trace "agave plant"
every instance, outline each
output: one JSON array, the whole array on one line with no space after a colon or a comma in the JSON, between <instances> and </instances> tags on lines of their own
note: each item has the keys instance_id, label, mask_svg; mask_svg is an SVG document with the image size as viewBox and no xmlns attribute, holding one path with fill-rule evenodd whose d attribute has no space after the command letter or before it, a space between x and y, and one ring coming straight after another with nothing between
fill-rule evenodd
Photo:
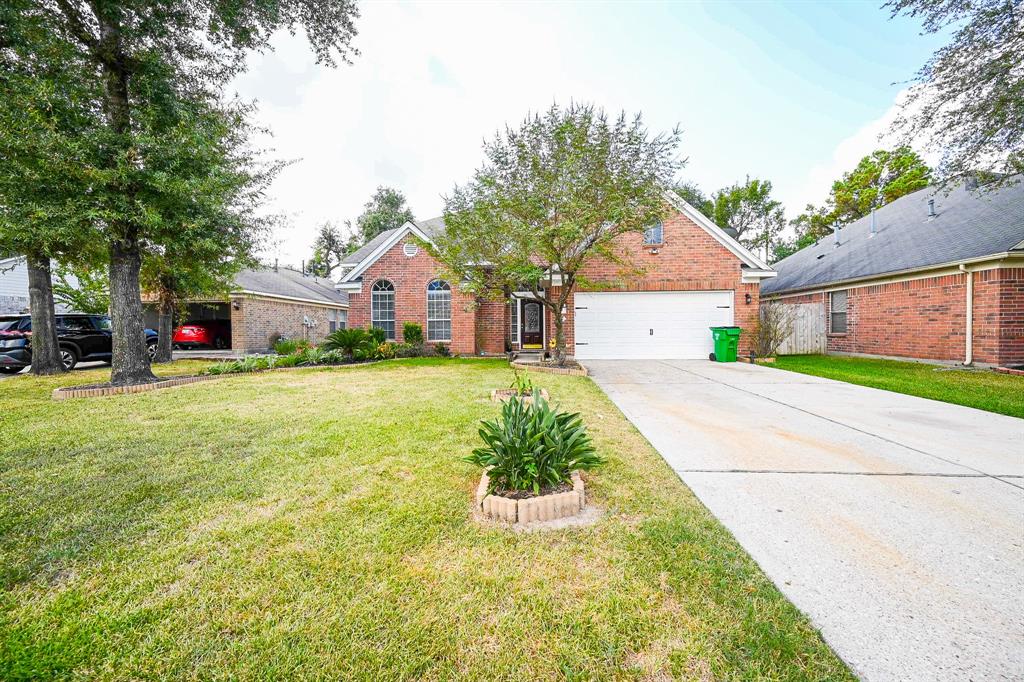
<instances>
[{"instance_id":1,"label":"agave plant","mask_svg":"<svg viewBox=\"0 0 1024 682\"><path fill-rule=\"evenodd\" d=\"M530 491L538 495L541 490L569 482L572 471L591 469L603 463L603 459L597 454L579 414L562 412L552 408L541 396L538 390L534 390L532 403L516 400L505 401L500 419L483 422L478 433L486 445L476 449L464 460L489 469L490 491Z\"/></svg>"}]
</instances>

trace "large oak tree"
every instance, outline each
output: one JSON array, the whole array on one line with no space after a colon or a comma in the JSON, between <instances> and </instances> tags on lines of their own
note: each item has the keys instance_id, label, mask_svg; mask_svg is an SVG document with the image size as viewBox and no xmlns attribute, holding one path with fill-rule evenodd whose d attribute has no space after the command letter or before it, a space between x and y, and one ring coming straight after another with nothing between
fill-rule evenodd
<instances>
[{"instance_id":1,"label":"large oak tree","mask_svg":"<svg viewBox=\"0 0 1024 682\"><path fill-rule=\"evenodd\" d=\"M131 2L104 0L8 0L0 11L0 49L44 89L54 81L55 64L74 89L48 88L56 101L73 96L81 112L90 119L86 134L64 138L64 146L54 150L59 158L73 158L79 145L95 153L85 199L89 209L82 213L101 233L108 250L113 331L113 384L130 384L152 380L144 340L139 276L144 255L151 244L160 244L181 228L174 208L192 184L180 181L197 149L190 144L191 117L199 107L215 107L228 80L242 70L247 52L266 49L274 31L303 29L319 61L331 64L349 57L357 13L354 0L257 0L245 3L225 3L218 0L138 0Z\"/></svg>"}]
</instances>

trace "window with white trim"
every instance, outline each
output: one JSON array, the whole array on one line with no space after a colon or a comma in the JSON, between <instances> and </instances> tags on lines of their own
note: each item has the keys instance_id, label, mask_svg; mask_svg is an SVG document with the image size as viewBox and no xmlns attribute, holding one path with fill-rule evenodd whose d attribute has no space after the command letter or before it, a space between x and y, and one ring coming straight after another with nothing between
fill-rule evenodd
<instances>
[{"instance_id":1,"label":"window with white trim","mask_svg":"<svg viewBox=\"0 0 1024 682\"><path fill-rule=\"evenodd\" d=\"M432 280L427 287L427 340L431 342L451 341L451 290L449 284L442 280Z\"/></svg>"},{"instance_id":2,"label":"window with white trim","mask_svg":"<svg viewBox=\"0 0 1024 682\"><path fill-rule=\"evenodd\" d=\"M847 332L847 322L848 290L830 292L830 310L829 329L830 333L839 334Z\"/></svg>"},{"instance_id":3,"label":"window with white trim","mask_svg":"<svg viewBox=\"0 0 1024 682\"><path fill-rule=\"evenodd\" d=\"M386 280L379 280L371 287L371 323L373 327L385 330L386 339L395 340L395 290L393 284Z\"/></svg>"},{"instance_id":4,"label":"window with white trim","mask_svg":"<svg viewBox=\"0 0 1024 682\"><path fill-rule=\"evenodd\" d=\"M644 245L659 245L663 243L663 223L659 221L644 231Z\"/></svg>"},{"instance_id":5,"label":"window with white trim","mask_svg":"<svg viewBox=\"0 0 1024 682\"><path fill-rule=\"evenodd\" d=\"M514 298L509 302L510 312L509 316L510 322L510 339L512 343L520 343L519 332L519 321L518 317L519 307L519 299Z\"/></svg>"}]
</instances>

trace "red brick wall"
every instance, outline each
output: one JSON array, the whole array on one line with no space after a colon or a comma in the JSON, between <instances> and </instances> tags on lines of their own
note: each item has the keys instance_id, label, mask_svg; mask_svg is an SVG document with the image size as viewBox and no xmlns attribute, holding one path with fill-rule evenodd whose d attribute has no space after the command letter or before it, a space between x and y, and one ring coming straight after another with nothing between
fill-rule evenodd
<instances>
[{"instance_id":1,"label":"red brick wall","mask_svg":"<svg viewBox=\"0 0 1024 682\"><path fill-rule=\"evenodd\" d=\"M402 326L404 322L415 322L422 326L425 340L427 336L426 302L427 284L441 275L440 265L421 247L416 255L409 257L404 254L403 247L406 242L415 243L415 239L406 237L384 254L362 274L362 293L349 295L349 327L368 327L371 320L371 287L378 279L388 279L395 287L395 316L396 340L402 342ZM462 292L452 282L452 338L449 345L453 353L472 355L475 351L475 317L474 298Z\"/></svg>"},{"instance_id":2,"label":"red brick wall","mask_svg":"<svg viewBox=\"0 0 1024 682\"><path fill-rule=\"evenodd\" d=\"M944 276L848 289L847 318L847 333L828 335L828 351L889 355L921 359L962 360L965 344L965 282L963 274ZM830 312L830 301L826 298L826 317Z\"/></svg>"},{"instance_id":3,"label":"red brick wall","mask_svg":"<svg viewBox=\"0 0 1024 682\"><path fill-rule=\"evenodd\" d=\"M958 273L927 278L852 288L848 289L847 333L828 335L828 352L843 352L949 361L964 361L966 346L966 274ZM1024 268L1002 268L974 272L973 321L974 328L973 361L981 363L1006 365L1024 362ZM826 323L828 319L830 300L827 293L815 293L781 299L787 303L825 302Z\"/></svg>"},{"instance_id":4,"label":"red brick wall","mask_svg":"<svg viewBox=\"0 0 1024 682\"><path fill-rule=\"evenodd\" d=\"M1004 366L1024 363L1024 268L1001 268L974 273L974 360L981 362L990 362Z\"/></svg>"},{"instance_id":5,"label":"red brick wall","mask_svg":"<svg viewBox=\"0 0 1024 682\"><path fill-rule=\"evenodd\" d=\"M749 332L757 318L759 291L757 284L742 284L739 259L701 228L678 212L664 222L664 243L652 254L652 248L644 245L641 233L621 236L616 245L620 256L630 263L626 266L603 259L596 259L585 267L580 276L592 282L591 286L576 286L579 291L614 290L619 291L735 290L735 323ZM405 256L402 249L403 241L394 246L362 274L363 287L361 294L349 294L349 327L366 326L370 323L370 286L379 279L388 279L396 288L396 335L401 342L401 323L412 320L423 325L426 333L426 285L442 271L435 260L422 249L413 257ZM452 351L464 354L478 353L499 354L504 352L508 326L507 307L498 302L480 301L474 305L473 298L453 288L452 320L453 328ZM567 347L570 354L574 352L572 326L573 300L569 298L567 314ZM545 332L549 341L554 334L551 312L546 311ZM741 353L750 351L750 333L741 338ZM746 293L752 297L751 303L744 302ZM557 296L557 286L552 293Z\"/></svg>"},{"instance_id":6,"label":"red brick wall","mask_svg":"<svg viewBox=\"0 0 1024 682\"><path fill-rule=\"evenodd\" d=\"M741 262L736 256L703 229L681 213L675 213L664 221L663 243L655 249L643 244L643 235L634 233L620 236L615 249L625 265L598 258L584 266L580 275L590 282L589 286L577 285L575 291L653 291L734 290L734 323L746 332L741 336L740 353L745 355L752 348L751 333L758 317L759 301L759 285L741 283ZM571 295L566 310L566 335L568 353L574 353L572 322L574 303ZM545 320L549 340L554 337L553 314L548 310ZM745 295L750 294L752 303L746 304ZM552 295L558 295L555 287Z\"/></svg>"}]
</instances>

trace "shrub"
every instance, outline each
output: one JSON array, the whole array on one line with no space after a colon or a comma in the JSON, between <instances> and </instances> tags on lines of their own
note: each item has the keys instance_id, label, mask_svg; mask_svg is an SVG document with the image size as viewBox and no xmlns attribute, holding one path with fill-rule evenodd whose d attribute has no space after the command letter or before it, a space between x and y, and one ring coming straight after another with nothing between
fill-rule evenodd
<instances>
[{"instance_id":1,"label":"shrub","mask_svg":"<svg viewBox=\"0 0 1024 682\"><path fill-rule=\"evenodd\" d=\"M392 359L396 357L396 351L397 347L395 343L384 342L378 346L374 357L377 359Z\"/></svg>"},{"instance_id":2,"label":"shrub","mask_svg":"<svg viewBox=\"0 0 1024 682\"><path fill-rule=\"evenodd\" d=\"M296 340L284 339L280 339L273 344L273 348L276 354L282 356L292 355L294 353L298 350L298 343Z\"/></svg>"},{"instance_id":3,"label":"shrub","mask_svg":"<svg viewBox=\"0 0 1024 682\"><path fill-rule=\"evenodd\" d=\"M419 357L422 353L422 346L414 346L413 344L405 343L395 344L396 357L402 358Z\"/></svg>"},{"instance_id":4,"label":"shrub","mask_svg":"<svg viewBox=\"0 0 1024 682\"><path fill-rule=\"evenodd\" d=\"M324 356L331 352L327 349L315 346L306 349L298 353L299 359L299 364L303 366L325 364L324 360Z\"/></svg>"},{"instance_id":5,"label":"shrub","mask_svg":"<svg viewBox=\"0 0 1024 682\"><path fill-rule=\"evenodd\" d=\"M534 387L533 383L530 378L527 371L521 372L515 368L513 380L509 387L516 390L516 395L529 395L533 393Z\"/></svg>"},{"instance_id":6,"label":"shrub","mask_svg":"<svg viewBox=\"0 0 1024 682\"><path fill-rule=\"evenodd\" d=\"M571 472L578 470L589 470L603 463L603 459L598 456L579 414L561 412L551 408L538 391L534 391L532 404L519 400L505 401L500 419L482 422L479 433L486 446L476 449L464 460L489 469L490 491L531 491L537 495L544 489L570 482Z\"/></svg>"},{"instance_id":7,"label":"shrub","mask_svg":"<svg viewBox=\"0 0 1024 682\"><path fill-rule=\"evenodd\" d=\"M274 367L276 358L261 356L247 356L241 359L226 361L209 366L205 371L206 374L217 375L223 374L248 373L264 370Z\"/></svg>"},{"instance_id":8,"label":"shrub","mask_svg":"<svg viewBox=\"0 0 1024 682\"><path fill-rule=\"evenodd\" d=\"M366 331L360 328L352 328L339 330L329 334L321 345L325 350L337 350L342 352L351 357L355 354L356 349L362 346L369 339Z\"/></svg>"},{"instance_id":9,"label":"shrub","mask_svg":"<svg viewBox=\"0 0 1024 682\"><path fill-rule=\"evenodd\" d=\"M378 346L381 344L386 342L386 334L384 330L379 328L370 326L366 329L366 333Z\"/></svg>"},{"instance_id":10,"label":"shrub","mask_svg":"<svg viewBox=\"0 0 1024 682\"><path fill-rule=\"evenodd\" d=\"M302 356L297 353L280 356L276 358L273 366L276 368L282 368L295 367L299 366Z\"/></svg>"},{"instance_id":11,"label":"shrub","mask_svg":"<svg viewBox=\"0 0 1024 682\"><path fill-rule=\"evenodd\" d=\"M792 334L796 317L796 306L783 303L779 301L761 302L758 320L753 328L754 344L754 352L757 357L774 357L787 338Z\"/></svg>"},{"instance_id":12,"label":"shrub","mask_svg":"<svg viewBox=\"0 0 1024 682\"><path fill-rule=\"evenodd\" d=\"M410 322L403 323L403 340L407 343L413 345L423 345L423 335L422 326L416 323Z\"/></svg>"},{"instance_id":13,"label":"shrub","mask_svg":"<svg viewBox=\"0 0 1024 682\"><path fill-rule=\"evenodd\" d=\"M451 357L451 353L449 348L447 344L442 343L438 343L434 345L434 350L437 355L443 357Z\"/></svg>"}]
</instances>

